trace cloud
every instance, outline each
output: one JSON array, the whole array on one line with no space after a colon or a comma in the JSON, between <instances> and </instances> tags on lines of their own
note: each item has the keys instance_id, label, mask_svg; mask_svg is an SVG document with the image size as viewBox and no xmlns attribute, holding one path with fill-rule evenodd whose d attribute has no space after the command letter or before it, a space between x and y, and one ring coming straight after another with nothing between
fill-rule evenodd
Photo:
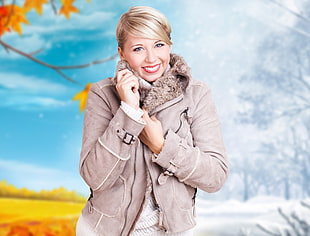
<instances>
[{"instance_id":1,"label":"cloud","mask_svg":"<svg viewBox=\"0 0 310 236\"><path fill-rule=\"evenodd\" d=\"M10 44L10 45L27 53L32 53L40 49L46 49L44 50L51 48L51 43L43 39L39 34L35 33L34 33L30 35L23 35L22 37L14 33L8 33L3 36L3 41ZM22 57L18 54L10 51L9 53L5 50L0 50L0 58L2 57L6 59L12 59L19 58Z\"/></svg>"},{"instance_id":2,"label":"cloud","mask_svg":"<svg viewBox=\"0 0 310 236\"><path fill-rule=\"evenodd\" d=\"M68 20L61 16L56 16L51 13L47 13L40 18L40 22L36 16L29 19L32 24L28 26L24 26L24 34L30 35L34 34L54 35L59 35L62 31L66 36L74 35L74 32L83 31L95 30L99 30L103 32L112 26L110 21L115 17L115 13L110 12L97 11L86 14L81 13L77 14L73 14L69 20ZM88 36L87 34L83 35L83 40ZM63 37L58 37L62 41L66 39ZM67 32L70 31L70 34Z\"/></svg>"},{"instance_id":3,"label":"cloud","mask_svg":"<svg viewBox=\"0 0 310 236\"><path fill-rule=\"evenodd\" d=\"M73 103L71 100L66 100L64 101L57 98L59 96L64 94L68 91L67 87L61 84L52 82L45 79L40 79L34 76L29 76L16 73L0 73L0 97L1 101L0 106L3 107L11 107L18 110L25 110L48 109L53 109L67 106Z\"/></svg>"},{"instance_id":4,"label":"cloud","mask_svg":"<svg viewBox=\"0 0 310 236\"><path fill-rule=\"evenodd\" d=\"M65 107L72 104L72 101L64 101L55 99L55 98L39 96L33 96L18 95L14 96L6 97L2 98L1 106L4 107L12 107L17 110L47 110Z\"/></svg>"},{"instance_id":5,"label":"cloud","mask_svg":"<svg viewBox=\"0 0 310 236\"><path fill-rule=\"evenodd\" d=\"M34 93L46 93L59 94L63 93L68 89L63 85L56 83L52 82L45 79L40 79L36 77L15 73L1 73L0 71L0 87L3 87L10 90L14 90L19 92Z\"/></svg>"},{"instance_id":6,"label":"cloud","mask_svg":"<svg viewBox=\"0 0 310 236\"><path fill-rule=\"evenodd\" d=\"M8 181L8 183L13 184L19 188L24 187L29 189L38 191L43 189L48 190L56 188L62 186L70 190L73 190L87 194L87 188L78 174L78 171L74 173L51 168L44 167L37 165L14 160L8 160L0 159L0 180L4 179Z\"/></svg>"}]
</instances>

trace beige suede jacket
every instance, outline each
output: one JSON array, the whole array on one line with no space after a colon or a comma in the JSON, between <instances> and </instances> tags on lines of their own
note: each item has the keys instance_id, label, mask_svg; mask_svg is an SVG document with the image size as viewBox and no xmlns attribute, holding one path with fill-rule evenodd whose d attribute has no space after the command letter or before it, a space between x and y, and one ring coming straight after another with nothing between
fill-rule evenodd
<instances>
[{"instance_id":1,"label":"beige suede jacket","mask_svg":"<svg viewBox=\"0 0 310 236\"><path fill-rule=\"evenodd\" d=\"M142 210L146 196L148 187L151 186L157 207L160 212L160 226L165 232L170 233L182 232L195 226L195 194L197 188L209 192L218 191L223 185L228 175L228 165L221 130L220 123L210 91L206 84L191 78L190 70L182 58L171 53L170 70L162 77L155 81L151 89L140 88L141 103L148 111L152 115L161 121L165 138L165 143L160 155L155 155L137 138L144 127L144 122L138 122L130 118L120 107L121 102L115 87L115 78L108 78L92 85L89 95L84 120L83 140L80 163L80 174L90 187L92 193L82 212L83 216L98 235L103 236L128 236L132 230ZM131 69L126 62L119 62L117 70L126 68Z\"/></svg>"}]
</instances>

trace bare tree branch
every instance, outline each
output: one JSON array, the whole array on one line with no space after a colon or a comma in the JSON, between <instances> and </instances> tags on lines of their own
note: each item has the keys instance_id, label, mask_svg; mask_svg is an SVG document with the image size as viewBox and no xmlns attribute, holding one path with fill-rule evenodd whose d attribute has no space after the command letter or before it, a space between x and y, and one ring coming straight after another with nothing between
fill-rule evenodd
<instances>
[{"instance_id":1,"label":"bare tree branch","mask_svg":"<svg viewBox=\"0 0 310 236\"><path fill-rule=\"evenodd\" d=\"M80 65L70 66L59 66L56 68L61 69L79 69L91 66L93 65L105 63L112 60L116 59L118 57L118 53L115 54L109 57L102 60L96 60L89 63L84 64Z\"/></svg>"},{"instance_id":2,"label":"bare tree branch","mask_svg":"<svg viewBox=\"0 0 310 236\"><path fill-rule=\"evenodd\" d=\"M281 25L282 26L288 29L293 31L294 32L310 39L310 34L299 29L297 29L292 27Z\"/></svg>"},{"instance_id":3,"label":"bare tree branch","mask_svg":"<svg viewBox=\"0 0 310 236\"><path fill-rule=\"evenodd\" d=\"M1 45L7 53L10 53L9 49L5 47L5 46L1 44ZM0 39L1 39L1 38L0 37Z\"/></svg>"},{"instance_id":4,"label":"bare tree branch","mask_svg":"<svg viewBox=\"0 0 310 236\"><path fill-rule=\"evenodd\" d=\"M305 21L310 22L310 19L309 18L305 16L300 13L296 12L285 6L277 1L273 0L268 0L271 2L272 2L285 10L289 12L293 15Z\"/></svg>"},{"instance_id":5,"label":"bare tree branch","mask_svg":"<svg viewBox=\"0 0 310 236\"><path fill-rule=\"evenodd\" d=\"M55 1L54 0L50 0L51 5L55 15L57 15L57 9L55 3Z\"/></svg>"},{"instance_id":6,"label":"bare tree branch","mask_svg":"<svg viewBox=\"0 0 310 236\"><path fill-rule=\"evenodd\" d=\"M272 231L268 229L264 226L260 224L255 225L261 230L266 233L273 236L281 236L281 234L273 232Z\"/></svg>"},{"instance_id":7,"label":"bare tree branch","mask_svg":"<svg viewBox=\"0 0 310 236\"><path fill-rule=\"evenodd\" d=\"M302 206L307 208L310 209L310 202L308 203L304 202L306 201L301 201L301 204Z\"/></svg>"},{"instance_id":8,"label":"bare tree branch","mask_svg":"<svg viewBox=\"0 0 310 236\"><path fill-rule=\"evenodd\" d=\"M38 54L42 51L43 51L43 49L39 49L31 53L28 54L32 56Z\"/></svg>"},{"instance_id":9,"label":"bare tree branch","mask_svg":"<svg viewBox=\"0 0 310 236\"><path fill-rule=\"evenodd\" d=\"M54 70L67 80L73 83L79 84L79 83L71 78L64 74L61 70L68 69L79 69L87 67L98 64L105 63L114 59L117 58L118 54L115 54L112 56L102 60L96 60L92 62L80 65L70 66L56 66L45 62L33 57L33 52L32 54L26 53L11 46L0 39L0 43L7 51L10 50L31 60L42 65L52 69Z\"/></svg>"}]
</instances>

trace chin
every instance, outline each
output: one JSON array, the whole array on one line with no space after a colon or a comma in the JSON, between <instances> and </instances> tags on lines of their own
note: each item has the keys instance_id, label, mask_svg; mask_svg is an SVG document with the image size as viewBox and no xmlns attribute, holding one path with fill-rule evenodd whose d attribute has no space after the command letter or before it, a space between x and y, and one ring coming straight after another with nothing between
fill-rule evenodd
<instances>
[{"instance_id":1,"label":"chin","mask_svg":"<svg viewBox=\"0 0 310 236\"><path fill-rule=\"evenodd\" d=\"M149 75L145 75L141 76L142 78L148 82L154 82L159 78L161 77L163 73L155 73L157 74Z\"/></svg>"}]
</instances>

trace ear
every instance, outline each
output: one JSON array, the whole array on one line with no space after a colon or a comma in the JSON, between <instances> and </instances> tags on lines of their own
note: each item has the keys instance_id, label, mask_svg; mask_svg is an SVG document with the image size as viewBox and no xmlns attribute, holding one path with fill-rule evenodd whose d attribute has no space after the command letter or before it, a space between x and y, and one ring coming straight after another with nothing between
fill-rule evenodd
<instances>
[{"instance_id":1,"label":"ear","mask_svg":"<svg viewBox=\"0 0 310 236\"><path fill-rule=\"evenodd\" d=\"M121 48L119 46L118 49L118 53L121 59L121 60L125 60L125 57L123 52Z\"/></svg>"}]
</instances>

